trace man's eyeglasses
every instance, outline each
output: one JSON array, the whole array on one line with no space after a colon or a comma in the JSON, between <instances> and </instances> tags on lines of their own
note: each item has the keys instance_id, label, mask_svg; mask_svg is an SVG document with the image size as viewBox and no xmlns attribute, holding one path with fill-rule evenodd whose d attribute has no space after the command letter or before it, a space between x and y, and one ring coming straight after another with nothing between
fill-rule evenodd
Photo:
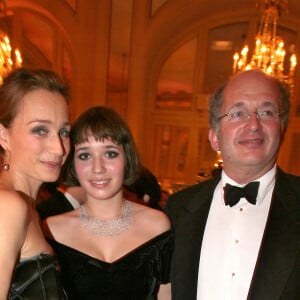
<instances>
[{"instance_id":1,"label":"man's eyeglasses","mask_svg":"<svg viewBox=\"0 0 300 300\"><path fill-rule=\"evenodd\" d=\"M225 117L227 117L228 121L236 123L239 122L246 122L251 119L253 114L257 114L256 115L259 120L266 121L274 121L278 120L280 116L282 116L284 112L282 111L278 111L278 110L275 106L269 105L271 106L266 106L256 109L258 110L254 112L250 112L244 107L236 106L231 108L228 113L225 114L221 116L217 119L219 121Z\"/></svg>"}]
</instances>

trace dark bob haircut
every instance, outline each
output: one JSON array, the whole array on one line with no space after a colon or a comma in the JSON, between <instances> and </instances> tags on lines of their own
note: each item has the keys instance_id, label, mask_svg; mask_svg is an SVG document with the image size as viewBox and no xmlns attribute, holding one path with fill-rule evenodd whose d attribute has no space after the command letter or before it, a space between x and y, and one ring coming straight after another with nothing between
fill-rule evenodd
<instances>
[{"instance_id":1,"label":"dark bob haircut","mask_svg":"<svg viewBox=\"0 0 300 300\"><path fill-rule=\"evenodd\" d=\"M74 165L74 156L75 146L79 144L88 141L89 136L93 136L98 141L102 141L105 139L109 139L115 143L123 146L126 160L124 182L125 185L133 183L139 175L140 169L140 163L138 153L131 133L128 127L124 121L113 109L102 106L94 106L82 113L75 122L71 132L71 149L70 154L66 163L65 177L67 185L80 185L76 173Z\"/></svg>"}]
</instances>

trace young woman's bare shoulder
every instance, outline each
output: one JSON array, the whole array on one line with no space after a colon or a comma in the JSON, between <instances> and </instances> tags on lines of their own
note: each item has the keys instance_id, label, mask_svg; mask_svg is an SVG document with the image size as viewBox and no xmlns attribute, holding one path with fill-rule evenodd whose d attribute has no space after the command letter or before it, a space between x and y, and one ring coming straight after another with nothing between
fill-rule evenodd
<instances>
[{"instance_id":1,"label":"young woman's bare shoulder","mask_svg":"<svg viewBox=\"0 0 300 300\"><path fill-rule=\"evenodd\" d=\"M136 213L136 217L137 217L139 222L141 222L146 226L153 229L157 234L159 234L168 230L172 227L171 226L169 219L165 213L159 210L151 208L147 206L139 204L136 204L135 207Z\"/></svg>"},{"instance_id":2,"label":"young woman's bare shoulder","mask_svg":"<svg viewBox=\"0 0 300 300\"><path fill-rule=\"evenodd\" d=\"M46 236L52 238L56 236L60 233L63 233L65 229L66 229L71 226L72 228L72 224L76 218L77 214L75 210L69 212L49 217L44 220L42 225L44 232Z\"/></svg>"}]
</instances>

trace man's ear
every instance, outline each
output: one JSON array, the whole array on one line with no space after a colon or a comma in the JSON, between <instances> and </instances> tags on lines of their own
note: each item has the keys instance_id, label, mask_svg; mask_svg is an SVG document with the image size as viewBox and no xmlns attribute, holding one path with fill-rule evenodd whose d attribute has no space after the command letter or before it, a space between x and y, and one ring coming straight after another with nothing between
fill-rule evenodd
<instances>
[{"instance_id":1,"label":"man's ear","mask_svg":"<svg viewBox=\"0 0 300 300\"><path fill-rule=\"evenodd\" d=\"M219 143L217 135L215 131L216 130L210 129L209 130L208 137L212 148L214 151L218 151L220 150L219 145Z\"/></svg>"},{"instance_id":2,"label":"man's ear","mask_svg":"<svg viewBox=\"0 0 300 300\"><path fill-rule=\"evenodd\" d=\"M7 132L7 128L4 127L3 124L0 124L0 144L3 149L6 150L8 149L8 141Z\"/></svg>"}]
</instances>

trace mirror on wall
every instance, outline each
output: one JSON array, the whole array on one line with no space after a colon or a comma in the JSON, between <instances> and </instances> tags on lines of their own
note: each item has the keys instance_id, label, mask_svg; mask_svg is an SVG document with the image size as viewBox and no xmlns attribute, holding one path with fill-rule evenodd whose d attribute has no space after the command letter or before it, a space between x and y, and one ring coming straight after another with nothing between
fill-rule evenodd
<instances>
[{"instance_id":1,"label":"mirror on wall","mask_svg":"<svg viewBox=\"0 0 300 300\"><path fill-rule=\"evenodd\" d=\"M194 38L181 46L172 53L165 62L161 69L157 83L156 91L155 108L160 109L192 109L193 93L193 87L196 63L197 45L197 39Z\"/></svg>"}]
</instances>

